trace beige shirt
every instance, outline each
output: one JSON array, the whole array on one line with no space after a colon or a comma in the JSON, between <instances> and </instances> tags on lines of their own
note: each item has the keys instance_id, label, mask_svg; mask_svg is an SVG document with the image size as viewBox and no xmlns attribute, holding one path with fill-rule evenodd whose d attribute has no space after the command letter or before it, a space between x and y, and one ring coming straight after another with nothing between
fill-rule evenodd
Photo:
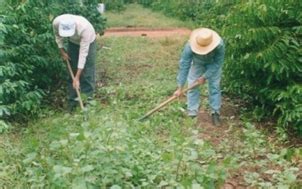
<instances>
[{"instance_id":1,"label":"beige shirt","mask_svg":"<svg viewBox=\"0 0 302 189\"><path fill-rule=\"evenodd\" d=\"M65 14L55 18L53 22L53 27L55 35L55 39L57 44L59 48L63 48L64 38L60 36L58 31L59 25L60 20L65 19L63 18L67 16L70 17L70 16L75 18L76 23L76 30L74 35L68 38L70 42L80 45L79 55L78 64L78 68L83 69L85 65L87 56L89 51L89 47L92 42L96 39L96 36L95 31L91 23L85 18L81 16L73 15L69 14Z\"/></svg>"}]
</instances>

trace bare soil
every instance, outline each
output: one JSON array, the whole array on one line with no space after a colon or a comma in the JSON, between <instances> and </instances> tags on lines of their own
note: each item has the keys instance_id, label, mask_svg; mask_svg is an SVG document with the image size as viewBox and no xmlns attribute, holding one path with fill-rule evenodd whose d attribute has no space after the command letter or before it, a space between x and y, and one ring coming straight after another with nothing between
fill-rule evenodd
<instances>
[{"instance_id":1,"label":"bare soil","mask_svg":"<svg viewBox=\"0 0 302 189\"><path fill-rule=\"evenodd\" d=\"M240 118L240 107L244 105L238 103L234 103L230 98L224 97L222 106L221 111L221 116L222 126L218 127L212 125L211 117L208 110L201 109L198 116L197 125L198 127L202 128L202 132L200 133L200 137L212 144L214 148L218 148L221 143L228 140L227 144L231 147L230 149L238 150L238 146L235 145L239 143L238 133L242 133L243 124ZM243 166L238 169L229 171L229 178L225 182L221 189L251 189L256 188L250 186L246 183L244 178L244 174L248 172L256 172L260 173L261 167L255 164L256 165L249 165ZM269 133L263 132L267 134L267 140L271 142L275 140L278 136L275 135L274 132ZM282 170L281 166L274 164L266 165L268 169L277 170ZM268 181L271 180L270 176L264 174L260 174L262 178ZM266 157L256 156L252 160L262 160L266 159ZM299 168L302 168L301 160L297 160L297 164ZM295 143L293 146L300 145L300 143ZM265 131L262 127L257 128ZM302 174L301 173L298 177L299 180ZM268 125L270 124L261 123L264 125ZM282 143L280 146L284 146Z\"/></svg>"},{"instance_id":2,"label":"bare soil","mask_svg":"<svg viewBox=\"0 0 302 189\"><path fill-rule=\"evenodd\" d=\"M203 132L201 133L201 137L206 140L211 142L214 146L218 146L222 141L222 140L232 136L231 129L231 125L236 125L237 127L241 125L239 118L239 105L231 101L231 99L224 97L222 101L223 101L223 103L221 109L221 121L222 125L218 127L217 126L213 126L211 116L208 110L202 109L199 112L198 119L197 123L198 127L202 128Z\"/></svg>"},{"instance_id":3,"label":"bare soil","mask_svg":"<svg viewBox=\"0 0 302 189\"><path fill-rule=\"evenodd\" d=\"M241 123L239 117L240 114L239 109L239 105L234 104L228 97L224 97L222 106L221 111L221 121L222 125L218 127L213 125L211 116L208 110L202 109L199 112L197 123L198 127L202 128L202 133L201 131L200 137L207 141L208 141L212 144L214 148L219 146L224 140L230 141L230 145L235 145L235 141L234 134L240 127ZM229 172L230 176L225 182L221 189L239 189L250 188L245 182L243 176L245 169L240 169L235 171ZM236 125L237 128L232 128L232 125ZM250 170L250 167L246 168ZM231 142L234 141L234 143Z\"/></svg>"},{"instance_id":4,"label":"bare soil","mask_svg":"<svg viewBox=\"0 0 302 189\"><path fill-rule=\"evenodd\" d=\"M158 29L142 28L135 27L125 28L118 27L116 28L110 28L105 31L104 35L105 37L112 36L138 36L155 38L160 37L167 37L175 35L181 35L181 36L185 35L185 36L190 34L191 32L192 31L186 28L170 28L166 29L162 28Z\"/></svg>"}]
</instances>

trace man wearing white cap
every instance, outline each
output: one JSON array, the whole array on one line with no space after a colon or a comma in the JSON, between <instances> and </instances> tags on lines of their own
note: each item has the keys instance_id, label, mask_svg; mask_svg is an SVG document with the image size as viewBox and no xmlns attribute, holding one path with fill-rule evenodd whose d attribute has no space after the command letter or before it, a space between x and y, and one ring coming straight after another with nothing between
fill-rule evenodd
<instances>
[{"instance_id":1,"label":"man wearing white cap","mask_svg":"<svg viewBox=\"0 0 302 189\"><path fill-rule=\"evenodd\" d=\"M223 40L216 32L210 29L206 28L200 28L195 30L191 33L189 41L185 44L179 63L179 70L177 78L178 88L174 93L175 96L180 96L187 79L189 86L196 82L203 84L207 81L208 82L209 98L209 103L211 110L213 124L217 126L221 126L220 118L221 96L220 83L222 71L222 67L224 60L225 49ZM188 91L187 98L187 112L190 117L196 117L198 113L200 101L200 89L197 87Z\"/></svg>"},{"instance_id":2,"label":"man wearing white cap","mask_svg":"<svg viewBox=\"0 0 302 189\"><path fill-rule=\"evenodd\" d=\"M70 77L68 84L68 107L71 112L77 104L76 99L77 95L75 89L79 89L90 99L92 98L95 88L95 72L96 50L96 41L95 43L96 36L95 31L91 23L84 17L70 14L64 14L55 18L53 22L53 26L55 37L56 42L60 50L62 58L66 61L70 60L72 69L75 74L75 78L74 80ZM64 38L68 39L68 47L67 53L64 48Z\"/></svg>"}]
</instances>

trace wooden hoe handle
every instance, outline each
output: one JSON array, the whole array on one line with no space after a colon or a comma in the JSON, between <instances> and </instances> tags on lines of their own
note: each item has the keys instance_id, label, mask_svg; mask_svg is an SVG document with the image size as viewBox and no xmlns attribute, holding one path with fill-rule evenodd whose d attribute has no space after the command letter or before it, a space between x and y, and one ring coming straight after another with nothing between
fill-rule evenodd
<instances>
[{"instance_id":1,"label":"wooden hoe handle","mask_svg":"<svg viewBox=\"0 0 302 189\"><path fill-rule=\"evenodd\" d=\"M76 90L77 96L78 97L80 106L82 111L84 110L84 106L82 101L80 93L78 88L74 89ZM69 60L66 60L67 66L69 71L72 78L73 81L75 77L74 78L74 74L71 67Z\"/></svg>"},{"instance_id":2,"label":"wooden hoe handle","mask_svg":"<svg viewBox=\"0 0 302 189\"><path fill-rule=\"evenodd\" d=\"M165 101L160 104L156 107L148 112L141 118L139 120L141 121L145 119L151 115L155 112L162 108L163 107L177 98L179 97L172 95L174 96L172 96ZM194 83L194 84L182 91L182 94L186 93L189 90L194 88L199 85L201 85L197 82Z\"/></svg>"}]
</instances>

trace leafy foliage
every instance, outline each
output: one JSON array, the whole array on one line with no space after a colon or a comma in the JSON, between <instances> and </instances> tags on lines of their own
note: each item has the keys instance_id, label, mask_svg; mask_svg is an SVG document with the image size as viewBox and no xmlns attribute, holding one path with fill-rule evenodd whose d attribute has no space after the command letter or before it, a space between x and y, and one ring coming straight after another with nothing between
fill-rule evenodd
<instances>
[{"instance_id":1,"label":"leafy foliage","mask_svg":"<svg viewBox=\"0 0 302 189\"><path fill-rule=\"evenodd\" d=\"M23 183L24 187L34 187L49 188L53 187L64 188L115 188L113 187L126 188L140 187L144 188L179 187L191 188L192 185L201 186L208 188L215 188L220 185L225 178L224 168L229 165L222 163L218 165L215 163L218 157L213 149L206 143L197 136L198 132L193 130L188 130L187 136L183 136L178 126L168 126L165 132L172 132L165 141L158 140L158 133L151 127L156 127L156 125L141 125L137 122L130 122L131 126L124 120L112 120L108 117L104 116L92 124L80 124L81 119L73 119L72 122L78 126L71 130L69 120L55 120L52 125L58 128L68 128L69 133L62 131L57 139L52 138L51 141L38 141L32 140L33 143L28 143L28 151L23 151L21 156L15 154L11 157L15 159L16 165L20 166L20 171L13 169L17 175L19 184ZM6 176L4 180L7 186L14 187L18 183L10 182L10 176L11 171L2 172ZM6 170L9 166L8 161L12 161L12 159L5 159L6 164L0 164ZM34 153L32 150L35 143L37 147ZM38 147L42 145L44 149Z\"/></svg>"},{"instance_id":2,"label":"leafy foliage","mask_svg":"<svg viewBox=\"0 0 302 189\"><path fill-rule=\"evenodd\" d=\"M205 27L210 27L212 28L217 26L218 31L220 31L222 25L225 17L231 7L238 2L238 0L220 1L219 3L215 1L207 0L203 1L189 0L186 1L182 0L178 1L174 1L154 0L156 1L148 0L138 0L139 3L154 10L158 10L161 11L167 15L180 18L182 20L187 21L189 20L194 22L197 27L201 25Z\"/></svg>"},{"instance_id":3,"label":"leafy foliage","mask_svg":"<svg viewBox=\"0 0 302 189\"><path fill-rule=\"evenodd\" d=\"M125 9L125 1L123 0L101 0L101 3L104 3L105 5L106 10L117 11L117 12L121 11Z\"/></svg>"},{"instance_id":4,"label":"leafy foliage","mask_svg":"<svg viewBox=\"0 0 302 189\"><path fill-rule=\"evenodd\" d=\"M225 71L225 77L228 83L226 89L231 92L236 93L251 100L257 108L259 117L269 117L273 115L278 117L278 122L280 126L292 126L302 132L302 87L301 83L302 79L302 67L301 34L302 13L296 10L302 9L302 3L297 1L275 1L267 0L265 1L255 1L247 3L240 3L234 7L234 11L228 16L227 23L230 27L225 27L225 35L228 39L229 50L230 56Z\"/></svg>"},{"instance_id":5,"label":"leafy foliage","mask_svg":"<svg viewBox=\"0 0 302 189\"><path fill-rule=\"evenodd\" d=\"M43 96L49 91L53 90L58 84L63 69L57 51L52 33L52 29L48 15L41 11L42 3L29 1L14 8L10 6L2 16L1 25L1 47L0 86L1 102L0 115L4 117L13 116L18 116L20 117L26 113L36 114L39 110Z\"/></svg>"},{"instance_id":6,"label":"leafy foliage","mask_svg":"<svg viewBox=\"0 0 302 189\"><path fill-rule=\"evenodd\" d=\"M266 136L252 124L248 122L243 124L243 130L232 133L232 138L238 138L231 142L226 142L219 147L223 151L228 154L237 158L237 162L240 162L240 169L235 173L241 172L244 180L248 186L259 188L271 188L275 187L284 188L298 188L301 184L301 178L299 178L299 166L296 166L297 160L302 154L302 148L282 148L276 146L276 142L268 141ZM231 145L229 144L235 142L235 144ZM240 171L244 170L243 173Z\"/></svg>"}]
</instances>

